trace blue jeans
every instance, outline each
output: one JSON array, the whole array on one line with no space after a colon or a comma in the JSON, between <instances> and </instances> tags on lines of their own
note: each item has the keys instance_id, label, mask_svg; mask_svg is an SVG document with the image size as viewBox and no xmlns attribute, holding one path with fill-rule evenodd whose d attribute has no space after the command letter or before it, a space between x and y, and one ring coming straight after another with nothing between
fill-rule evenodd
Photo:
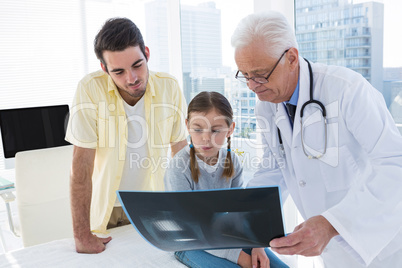
<instances>
[{"instance_id":1,"label":"blue jeans","mask_svg":"<svg viewBox=\"0 0 402 268\"><path fill-rule=\"evenodd\" d=\"M194 250L192 251L181 251L175 252L175 257L182 263L188 267L193 268L223 268L221 267L227 268L234 267L238 268L240 266L226 259L221 258L210 254L202 250ZM265 247L265 251L270 261L270 268L286 268L290 267L283 262L269 249ZM243 250L250 255L251 251Z\"/></svg>"}]
</instances>

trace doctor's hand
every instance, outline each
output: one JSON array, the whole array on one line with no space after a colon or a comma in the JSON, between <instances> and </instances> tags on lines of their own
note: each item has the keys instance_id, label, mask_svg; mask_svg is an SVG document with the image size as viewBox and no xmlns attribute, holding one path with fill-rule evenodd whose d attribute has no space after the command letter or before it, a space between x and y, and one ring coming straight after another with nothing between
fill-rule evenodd
<instances>
[{"instance_id":1,"label":"doctor's hand","mask_svg":"<svg viewBox=\"0 0 402 268\"><path fill-rule=\"evenodd\" d=\"M279 254L288 255L292 255L296 254L306 256L316 256L321 254L331 239L338 234L338 233L325 217L321 216L314 216L296 227L294 232L285 237L274 239L270 242L271 249Z\"/></svg>"},{"instance_id":2,"label":"doctor's hand","mask_svg":"<svg viewBox=\"0 0 402 268\"><path fill-rule=\"evenodd\" d=\"M76 251L79 253L86 253L88 254L99 253L103 252L106 248L106 244L113 238L109 237L105 238L100 238L95 235L91 233L89 235L85 237L75 238Z\"/></svg>"}]
</instances>

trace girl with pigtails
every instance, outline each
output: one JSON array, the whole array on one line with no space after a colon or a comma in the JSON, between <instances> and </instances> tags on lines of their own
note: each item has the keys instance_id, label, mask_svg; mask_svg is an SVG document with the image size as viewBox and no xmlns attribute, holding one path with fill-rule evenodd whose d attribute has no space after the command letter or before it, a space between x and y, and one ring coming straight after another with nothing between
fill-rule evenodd
<instances>
[{"instance_id":1,"label":"girl with pigtails","mask_svg":"<svg viewBox=\"0 0 402 268\"><path fill-rule=\"evenodd\" d=\"M190 135L190 144L179 152L175 156L170 162L164 178L166 191L180 191L214 189L240 188L244 185L242 177L243 169L237 155L231 151L231 136L234 131L233 112L229 101L221 94L217 92L201 92L190 101L188 109L186 125ZM176 258L188 267L255 267L288 267L268 249L260 248L253 249L242 249L202 250L175 252Z\"/></svg>"}]
</instances>

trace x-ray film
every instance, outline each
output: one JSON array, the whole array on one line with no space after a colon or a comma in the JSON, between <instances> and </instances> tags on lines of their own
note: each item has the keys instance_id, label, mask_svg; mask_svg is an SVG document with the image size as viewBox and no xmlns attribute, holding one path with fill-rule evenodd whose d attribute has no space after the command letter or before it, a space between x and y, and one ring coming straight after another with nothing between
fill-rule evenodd
<instances>
[{"instance_id":1,"label":"x-ray film","mask_svg":"<svg viewBox=\"0 0 402 268\"><path fill-rule=\"evenodd\" d=\"M125 212L136 229L148 242L160 249L167 251L177 251L207 249L267 247L272 239L284 236L284 231L281 207L281 202L278 187L263 187L257 188L176 192L150 192L128 191L118 191L118 196Z\"/></svg>"}]
</instances>

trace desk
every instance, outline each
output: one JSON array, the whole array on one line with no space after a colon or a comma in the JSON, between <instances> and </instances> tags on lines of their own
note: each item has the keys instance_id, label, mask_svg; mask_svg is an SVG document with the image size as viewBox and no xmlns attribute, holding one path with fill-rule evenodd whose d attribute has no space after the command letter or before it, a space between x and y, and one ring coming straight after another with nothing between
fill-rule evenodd
<instances>
[{"instance_id":1,"label":"desk","mask_svg":"<svg viewBox=\"0 0 402 268\"><path fill-rule=\"evenodd\" d=\"M186 267L175 259L173 252L168 252L162 251L152 246L139 235L132 225L115 228L110 230L110 234L113 239L107 244L104 252L97 254L76 254L74 241L72 238L59 240L46 243L10 252L0 255L0 268L11 267Z\"/></svg>"}]
</instances>

